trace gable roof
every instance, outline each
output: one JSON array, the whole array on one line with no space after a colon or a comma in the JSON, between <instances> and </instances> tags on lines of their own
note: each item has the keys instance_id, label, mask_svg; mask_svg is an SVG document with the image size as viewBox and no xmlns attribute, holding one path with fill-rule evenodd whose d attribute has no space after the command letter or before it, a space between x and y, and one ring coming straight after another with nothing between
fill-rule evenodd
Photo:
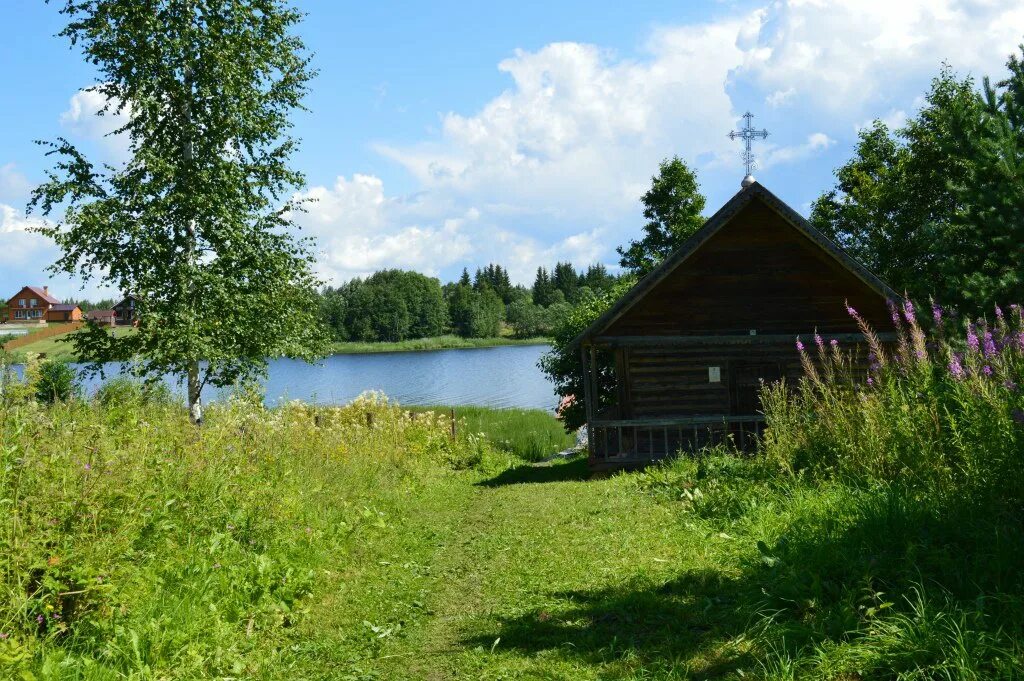
<instances>
[{"instance_id":1,"label":"gable roof","mask_svg":"<svg viewBox=\"0 0 1024 681\"><path fill-rule=\"evenodd\" d=\"M586 338L594 336L604 331L681 265L695 252L730 222L732 218L755 199L759 199L861 281L883 298L898 301L903 299L885 283L813 226L804 218L757 181L738 192L725 204L696 232L588 327L573 339L569 346L576 346Z\"/></svg>"},{"instance_id":2,"label":"gable roof","mask_svg":"<svg viewBox=\"0 0 1024 681\"><path fill-rule=\"evenodd\" d=\"M22 292L27 290L42 300L50 304L59 304L60 300L49 294L40 287L32 286L24 286L12 297L7 301L9 302L19 297Z\"/></svg>"}]
</instances>

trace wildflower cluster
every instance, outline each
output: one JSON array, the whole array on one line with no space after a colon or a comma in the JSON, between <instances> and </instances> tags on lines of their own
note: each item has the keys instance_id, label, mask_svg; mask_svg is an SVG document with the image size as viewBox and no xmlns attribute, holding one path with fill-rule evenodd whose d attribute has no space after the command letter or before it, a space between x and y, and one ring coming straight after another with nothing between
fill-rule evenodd
<instances>
[{"instance_id":1,"label":"wildflower cluster","mask_svg":"<svg viewBox=\"0 0 1024 681\"><path fill-rule=\"evenodd\" d=\"M849 304L846 310L859 327L864 341L842 352L837 343L826 344L816 332L814 350L797 341L797 349L806 374L794 391L781 386L767 387L762 395L769 427L765 442L767 453L788 467L881 480L913 479L954 492L1000 493L1006 498L1024 499L1024 477L1019 473L1024 446L1024 395L1019 387L1024 383L1024 310L1018 305L994 309L992 319L981 318L954 324L955 315L933 302L927 331L911 301L889 304L894 334L883 339Z\"/></svg>"}]
</instances>

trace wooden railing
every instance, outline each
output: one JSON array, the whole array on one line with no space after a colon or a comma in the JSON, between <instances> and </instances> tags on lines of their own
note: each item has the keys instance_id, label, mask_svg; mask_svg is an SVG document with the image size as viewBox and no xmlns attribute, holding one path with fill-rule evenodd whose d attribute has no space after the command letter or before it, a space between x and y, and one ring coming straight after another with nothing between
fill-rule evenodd
<instances>
[{"instance_id":1,"label":"wooden railing","mask_svg":"<svg viewBox=\"0 0 1024 681\"><path fill-rule=\"evenodd\" d=\"M703 448L729 442L742 451L754 450L764 430L764 417L759 415L735 416L719 415L657 419L632 419L624 420L608 419L594 420L589 430L591 462L596 467L615 467L641 464L662 459L683 452L696 452Z\"/></svg>"}]
</instances>

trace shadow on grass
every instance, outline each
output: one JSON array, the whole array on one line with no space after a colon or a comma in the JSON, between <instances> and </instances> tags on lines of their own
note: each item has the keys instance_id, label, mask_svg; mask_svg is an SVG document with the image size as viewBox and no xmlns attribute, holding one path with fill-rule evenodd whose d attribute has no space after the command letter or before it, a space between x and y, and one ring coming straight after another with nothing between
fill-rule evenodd
<instances>
[{"instance_id":1,"label":"shadow on grass","mask_svg":"<svg viewBox=\"0 0 1024 681\"><path fill-rule=\"evenodd\" d=\"M590 479L591 475L586 457L582 456L575 458L543 464L525 464L508 469L494 477L476 484L485 487L497 487L508 485L530 483L543 483L567 481L578 481Z\"/></svg>"},{"instance_id":2,"label":"shadow on grass","mask_svg":"<svg viewBox=\"0 0 1024 681\"><path fill-rule=\"evenodd\" d=\"M743 583L725 579L715 571L691 571L661 585L638 587L627 586L591 591L570 591L550 594L561 603L549 610L539 609L517 617L499 619L497 630L462 641L467 648L490 647L500 636L499 648L531 657L544 651L559 650L566 656L597 665L628 657L650 668L678 668L679 661L700 657L702 676L722 674L753 662L748 653L723 643L742 633L749 620L739 608Z\"/></svg>"},{"instance_id":3,"label":"shadow on grass","mask_svg":"<svg viewBox=\"0 0 1024 681\"><path fill-rule=\"evenodd\" d=\"M964 507L927 506L911 495L891 491L874 494L822 495L819 503L788 514L788 526L771 546L755 540L758 530L728 540L747 545L739 552L723 549L720 569L682 570L676 577L659 585L635 580L602 589L550 593L556 604L512 617L496 616L490 630L463 639L466 648L489 647L500 637L499 648L530 657L553 652L594 665L619 662L657 673L683 673L689 678L718 678L758 669L766 650L795 659L807 654L809 647L827 642L869 646L874 651L864 671L910 673L952 664L950 654L962 641L970 652L961 662L979 678L1000 678L999 661L1018 656L1024 618L1024 536L1017 514L1000 518ZM868 612L881 608L887 618L899 612L897 629L888 629L890 638L880 642ZM856 506L850 521L836 523L836 506L844 502ZM948 630L943 622L959 622Z\"/></svg>"}]
</instances>

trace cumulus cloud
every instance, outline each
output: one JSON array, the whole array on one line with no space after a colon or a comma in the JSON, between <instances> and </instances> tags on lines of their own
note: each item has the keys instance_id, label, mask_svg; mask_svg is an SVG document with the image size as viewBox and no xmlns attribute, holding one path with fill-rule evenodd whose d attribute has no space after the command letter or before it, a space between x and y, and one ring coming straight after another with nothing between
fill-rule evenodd
<instances>
[{"instance_id":1,"label":"cumulus cloud","mask_svg":"<svg viewBox=\"0 0 1024 681\"><path fill-rule=\"evenodd\" d=\"M318 266L321 277L334 284L365 276L379 269L395 267L413 269L438 277L443 269L497 262L506 266L515 281L530 282L537 264L565 260L577 262L594 262L604 250L599 230L570 235L553 243L546 243L521 233L503 229L476 208L461 209L446 201L435 201L428 192L409 197L387 197L380 177L358 174L349 179L340 175L332 186L313 186L296 198L309 200L305 212L294 216L306 235L314 237L318 245Z\"/></svg>"},{"instance_id":2,"label":"cumulus cloud","mask_svg":"<svg viewBox=\"0 0 1024 681\"><path fill-rule=\"evenodd\" d=\"M398 199L385 197L383 182L375 176L356 174L350 180L340 175L332 187L315 186L298 195L299 199L307 200L306 212L294 216L305 233L315 238L319 248L318 266L320 275L329 282L340 283L353 277L367 275L378 269L393 267L413 269L437 275L440 268L459 260L472 250L462 227L477 215L469 209L460 217L443 217L443 211L427 209L414 198ZM419 218L433 214L437 222L424 222Z\"/></svg>"},{"instance_id":3,"label":"cumulus cloud","mask_svg":"<svg viewBox=\"0 0 1024 681\"><path fill-rule=\"evenodd\" d=\"M1018 44L1024 31L1024 7L1016 0L830 0L789 0L774 3L760 12L760 29L746 41L740 41L745 51L744 63L737 74L774 93L785 93L788 104L821 107L833 113L858 115L882 101L901 95L900 88L924 73L934 73L942 59L961 71L983 74L998 69Z\"/></svg>"},{"instance_id":4,"label":"cumulus cloud","mask_svg":"<svg viewBox=\"0 0 1024 681\"><path fill-rule=\"evenodd\" d=\"M24 201L27 197L33 186L26 177L17 170L14 163L8 163L4 165L0 165L0 201Z\"/></svg>"},{"instance_id":5,"label":"cumulus cloud","mask_svg":"<svg viewBox=\"0 0 1024 681\"><path fill-rule=\"evenodd\" d=\"M559 214L583 212L594 218L620 213L637 202L637 191L662 157L675 152L692 159L705 152L720 152L728 147L721 130L733 117L726 88L729 71L741 63L742 53L735 45L743 20L656 31L646 46L647 59L625 60L596 46L576 43L553 43L533 52L519 51L499 64L499 70L511 77L512 86L473 115L450 112L442 116L441 138L405 147L378 144L378 151L404 165L426 187L475 196L480 204L543 205ZM587 200L581 203L580 192L586 192Z\"/></svg>"},{"instance_id":6,"label":"cumulus cloud","mask_svg":"<svg viewBox=\"0 0 1024 681\"><path fill-rule=\"evenodd\" d=\"M0 203L0 265L0 269L12 271L31 265L32 269L37 272L45 265L50 263L56 257L56 250L51 241L40 234L29 231L33 227L42 226L42 221L36 218L28 217L21 211L9 205Z\"/></svg>"},{"instance_id":7,"label":"cumulus cloud","mask_svg":"<svg viewBox=\"0 0 1024 681\"><path fill-rule=\"evenodd\" d=\"M510 84L475 112L442 112L438 132L413 145L378 143L374 148L406 169L419 181L427 204L444 205L450 217L473 205L481 217L458 228L474 258L481 257L483 247L472 231L489 225L489 239L502 245L502 259L548 258L556 251L592 238L597 228L601 241L573 251L578 258L613 259L613 248L639 231L639 199L661 159L676 153L698 168L705 190L727 197L738 177L737 147L724 136L751 102L763 102L772 110L798 113L781 122L776 113L772 139L757 146L761 170L821 157L876 111L888 111L887 122L902 121L944 59L961 73L998 73L1024 32L1024 9L1017 0L837 0L779 0L757 9L701 24L654 29L637 55L624 56L595 45L557 41L533 51L519 50L497 65ZM378 214L386 233L404 229L388 209ZM798 129L809 120L813 133Z\"/></svg>"},{"instance_id":8,"label":"cumulus cloud","mask_svg":"<svg viewBox=\"0 0 1024 681\"><path fill-rule=\"evenodd\" d=\"M113 105L104 111L107 101L103 95L94 89L84 88L71 97L68 107L60 116L60 124L76 135L98 143L103 150L111 156L111 160L122 161L128 157L129 139L125 134L117 135L113 134L127 122L130 115L130 108L126 107L120 111Z\"/></svg>"}]
</instances>

